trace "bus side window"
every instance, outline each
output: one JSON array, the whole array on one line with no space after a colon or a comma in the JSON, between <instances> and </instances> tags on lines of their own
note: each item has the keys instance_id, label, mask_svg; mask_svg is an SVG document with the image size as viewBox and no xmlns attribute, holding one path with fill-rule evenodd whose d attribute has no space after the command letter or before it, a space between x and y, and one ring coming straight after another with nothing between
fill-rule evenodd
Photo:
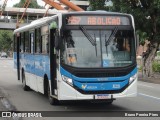
<instances>
[{"instance_id":1,"label":"bus side window","mask_svg":"<svg viewBox=\"0 0 160 120\"><path fill-rule=\"evenodd\" d=\"M35 52L33 51L34 47L34 33L32 31L30 34L30 49L31 53Z\"/></svg>"},{"instance_id":2,"label":"bus side window","mask_svg":"<svg viewBox=\"0 0 160 120\"><path fill-rule=\"evenodd\" d=\"M41 35L40 28L36 29L35 30L35 53L41 53Z\"/></svg>"},{"instance_id":3,"label":"bus side window","mask_svg":"<svg viewBox=\"0 0 160 120\"><path fill-rule=\"evenodd\" d=\"M45 53L49 53L49 40L48 35L43 35L42 38L42 53L47 54Z\"/></svg>"},{"instance_id":4,"label":"bus side window","mask_svg":"<svg viewBox=\"0 0 160 120\"><path fill-rule=\"evenodd\" d=\"M27 32L29 31L25 32L25 52L29 53L30 52L29 41L29 32Z\"/></svg>"},{"instance_id":5,"label":"bus side window","mask_svg":"<svg viewBox=\"0 0 160 120\"><path fill-rule=\"evenodd\" d=\"M21 33L20 36L20 52L22 52L23 54L24 50L24 33Z\"/></svg>"},{"instance_id":6,"label":"bus side window","mask_svg":"<svg viewBox=\"0 0 160 120\"><path fill-rule=\"evenodd\" d=\"M48 54L49 52L49 27L47 24L45 27L44 25L41 29L42 45L42 53L44 54Z\"/></svg>"}]
</instances>

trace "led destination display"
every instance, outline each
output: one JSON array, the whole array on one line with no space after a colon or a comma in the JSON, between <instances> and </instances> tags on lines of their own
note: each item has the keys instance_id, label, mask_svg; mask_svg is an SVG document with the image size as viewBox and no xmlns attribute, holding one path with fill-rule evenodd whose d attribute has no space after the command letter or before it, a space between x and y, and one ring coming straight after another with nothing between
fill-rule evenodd
<instances>
[{"instance_id":1,"label":"led destination display","mask_svg":"<svg viewBox=\"0 0 160 120\"><path fill-rule=\"evenodd\" d=\"M130 22L128 17L122 16L77 16L71 15L73 16L67 16L66 21L66 25L130 25Z\"/></svg>"}]
</instances>

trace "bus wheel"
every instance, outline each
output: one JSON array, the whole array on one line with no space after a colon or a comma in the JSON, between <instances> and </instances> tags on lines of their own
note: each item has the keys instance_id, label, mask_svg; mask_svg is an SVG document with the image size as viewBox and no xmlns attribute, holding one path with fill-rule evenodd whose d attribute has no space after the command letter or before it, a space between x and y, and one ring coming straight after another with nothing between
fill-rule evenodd
<instances>
[{"instance_id":1,"label":"bus wheel","mask_svg":"<svg viewBox=\"0 0 160 120\"><path fill-rule=\"evenodd\" d=\"M48 95L49 103L52 105L59 105L59 100L57 100L57 99L50 96L50 85L48 83Z\"/></svg>"},{"instance_id":2,"label":"bus wheel","mask_svg":"<svg viewBox=\"0 0 160 120\"><path fill-rule=\"evenodd\" d=\"M26 81L24 73L22 75L22 87L24 91L27 91L31 89L26 85Z\"/></svg>"}]
</instances>

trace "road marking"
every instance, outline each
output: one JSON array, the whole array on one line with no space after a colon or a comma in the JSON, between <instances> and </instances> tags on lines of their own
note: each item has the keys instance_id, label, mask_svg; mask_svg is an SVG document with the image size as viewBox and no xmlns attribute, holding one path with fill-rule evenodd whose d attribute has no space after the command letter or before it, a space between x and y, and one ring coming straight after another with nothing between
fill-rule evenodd
<instances>
[{"instance_id":1,"label":"road marking","mask_svg":"<svg viewBox=\"0 0 160 120\"><path fill-rule=\"evenodd\" d=\"M151 96L146 94L140 93L138 93L139 95L151 98L158 100L160 100L160 98L158 97Z\"/></svg>"},{"instance_id":2,"label":"road marking","mask_svg":"<svg viewBox=\"0 0 160 120\"><path fill-rule=\"evenodd\" d=\"M139 84L137 85L147 87L152 88L156 88L148 85Z\"/></svg>"}]
</instances>

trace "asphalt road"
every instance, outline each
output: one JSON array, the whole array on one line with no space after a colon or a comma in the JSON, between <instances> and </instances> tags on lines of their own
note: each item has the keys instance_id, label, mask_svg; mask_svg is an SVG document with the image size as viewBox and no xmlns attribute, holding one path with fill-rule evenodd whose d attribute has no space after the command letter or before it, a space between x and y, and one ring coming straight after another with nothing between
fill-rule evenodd
<instances>
[{"instance_id":1,"label":"asphalt road","mask_svg":"<svg viewBox=\"0 0 160 120\"><path fill-rule=\"evenodd\" d=\"M94 115L101 112L91 112L94 111L105 111L106 113L112 111L160 111L160 86L159 84L147 83L138 81L138 96L133 98L123 98L115 100L112 105L102 104L98 104L79 101L81 102L65 102L61 104L63 105L57 106L51 106L49 103L47 98L41 94L33 91L23 91L21 83L17 80L17 76L16 70L13 69L13 60L9 59L0 59L0 89L16 110L21 111L85 111L89 111L90 116ZM130 117L132 118L124 117L123 118L117 117L110 117L106 120L114 120L118 119L127 120L125 119L134 120L141 120L143 119L148 120L153 119L157 120L160 119L160 118L154 117L156 118L146 117L141 118L137 117ZM101 120L105 120L107 119L103 117L99 117L99 118L95 117L89 118L83 117L83 113L82 112L82 116L75 119L80 119L80 120L84 119L88 119L97 120L97 119ZM53 120L53 118L38 118L38 120L46 120L51 119ZM55 118L59 120L63 119L64 118L59 117ZM69 117L64 119L66 120L71 118ZM70 119L74 119L74 117L73 117Z\"/></svg>"}]
</instances>

